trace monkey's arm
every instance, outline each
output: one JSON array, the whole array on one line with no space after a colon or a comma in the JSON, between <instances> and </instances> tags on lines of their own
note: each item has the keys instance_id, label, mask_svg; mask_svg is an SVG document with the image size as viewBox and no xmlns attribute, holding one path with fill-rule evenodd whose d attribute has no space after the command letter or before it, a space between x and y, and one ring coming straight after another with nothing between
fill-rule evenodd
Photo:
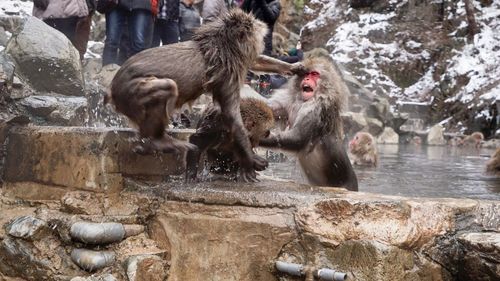
<instances>
[{"instance_id":1,"label":"monkey's arm","mask_svg":"<svg viewBox=\"0 0 500 281\"><path fill-rule=\"evenodd\" d=\"M290 129L260 140L259 145L263 147L274 148L280 148L282 149L296 152L302 150L307 145L317 139L323 134L325 125L321 118L320 110L307 110L299 113L300 115L294 124Z\"/></svg>"},{"instance_id":2,"label":"monkey's arm","mask_svg":"<svg viewBox=\"0 0 500 281\"><path fill-rule=\"evenodd\" d=\"M288 110L293 103L294 99L293 95L287 90L281 89L276 89L270 98L266 100L267 105L272 109L275 120L280 121L286 121L288 118Z\"/></svg>"},{"instance_id":3,"label":"monkey's arm","mask_svg":"<svg viewBox=\"0 0 500 281\"><path fill-rule=\"evenodd\" d=\"M292 64L283 61L264 55L259 55L256 60L253 66L249 68L254 71L270 72L283 74L288 75L293 74L304 75L307 71L303 65L299 62Z\"/></svg>"},{"instance_id":4,"label":"monkey's arm","mask_svg":"<svg viewBox=\"0 0 500 281\"><path fill-rule=\"evenodd\" d=\"M214 97L220 105L223 119L223 123L227 129L228 128L232 135L234 143L234 152L240 165L240 175L239 180L247 182L254 182L258 181L256 177L256 170L260 171L265 169L269 165L266 160L252 152L250 141L243 123L240 111L240 95L237 93L239 89L228 89L228 92L222 92L214 93Z\"/></svg>"},{"instance_id":5,"label":"monkey's arm","mask_svg":"<svg viewBox=\"0 0 500 281\"><path fill-rule=\"evenodd\" d=\"M203 118L198 122L196 134L190 135L189 142L196 145L199 148L195 150L188 150L186 157L186 165L185 182L196 181L199 167L200 158L202 154L212 147L213 147L220 143L223 132L221 118L220 109L212 108L205 111Z\"/></svg>"}]
</instances>

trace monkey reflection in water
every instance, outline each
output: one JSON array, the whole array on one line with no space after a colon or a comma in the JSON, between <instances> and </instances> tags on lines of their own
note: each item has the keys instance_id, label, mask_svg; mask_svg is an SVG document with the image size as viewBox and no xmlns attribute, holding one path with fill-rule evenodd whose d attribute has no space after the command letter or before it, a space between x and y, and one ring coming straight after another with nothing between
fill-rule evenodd
<instances>
[{"instance_id":1,"label":"monkey reflection in water","mask_svg":"<svg viewBox=\"0 0 500 281\"><path fill-rule=\"evenodd\" d=\"M313 185L322 186L342 187L354 191L358 190L357 178L342 142L343 138L343 129L340 113L344 108L347 101L349 91L340 75L329 58L319 57L307 58L303 63L308 73L294 75L290 80L285 90L277 91L270 99L268 103L271 107L277 120L286 120L288 128L261 140L258 144L263 147L281 149L295 153L298 161L309 183Z\"/></svg>"},{"instance_id":2,"label":"monkey reflection in water","mask_svg":"<svg viewBox=\"0 0 500 281\"><path fill-rule=\"evenodd\" d=\"M196 133L190 136L189 142L197 146L199 150L192 150L188 151L186 159L186 181L190 182L199 180L198 173L201 168L205 168L205 171L209 171L212 177L203 179L218 179L222 178L232 180L236 180L239 167L238 160L238 153L234 153L238 148L229 131L223 126L223 122L221 108L216 105L211 105L203 114L197 125ZM248 133L249 140L252 147L256 147L260 139L269 135L270 130L274 124L274 120L272 110L262 101L251 98L245 98L241 100L240 109L243 123ZM200 159L205 158L206 165L200 166Z\"/></svg>"}]
</instances>

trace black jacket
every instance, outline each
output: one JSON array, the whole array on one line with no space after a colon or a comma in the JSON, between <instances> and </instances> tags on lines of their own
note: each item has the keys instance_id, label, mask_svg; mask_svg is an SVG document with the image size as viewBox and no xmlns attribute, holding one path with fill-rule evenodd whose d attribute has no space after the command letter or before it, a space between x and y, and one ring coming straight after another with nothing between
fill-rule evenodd
<instances>
[{"instance_id":1,"label":"black jacket","mask_svg":"<svg viewBox=\"0 0 500 281\"><path fill-rule=\"evenodd\" d=\"M272 51L272 35L274 26L279 16L281 10L281 6L279 0L244 0L241 7L245 12L250 12L258 19L262 21L267 24L269 30L264 40L265 46L264 54L271 55Z\"/></svg>"},{"instance_id":2,"label":"black jacket","mask_svg":"<svg viewBox=\"0 0 500 281\"><path fill-rule=\"evenodd\" d=\"M140 9L147 10L151 11L151 4L150 0L120 0L118 6L127 10L133 10Z\"/></svg>"}]
</instances>

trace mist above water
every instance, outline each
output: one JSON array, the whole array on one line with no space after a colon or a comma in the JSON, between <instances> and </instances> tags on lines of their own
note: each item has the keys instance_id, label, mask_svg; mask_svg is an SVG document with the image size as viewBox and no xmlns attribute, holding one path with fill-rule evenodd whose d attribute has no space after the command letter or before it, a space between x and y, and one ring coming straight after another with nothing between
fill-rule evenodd
<instances>
[{"instance_id":1,"label":"mist above water","mask_svg":"<svg viewBox=\"0 0 500 281\"><path fill-rule=\"evenodd\" d=\"M457 198L490 199L500 200L500 178L485 174L485 164L495 150L489 149L461 148L442 146L384 145L379 145L379 167L354 167L358 178L359 186L359 191L411 197L446 197ZM260 174L277 178L288 179L304 183L299 167L291 157L288 161L271 163L269 168Z\"/></svg>"}]
</instances>

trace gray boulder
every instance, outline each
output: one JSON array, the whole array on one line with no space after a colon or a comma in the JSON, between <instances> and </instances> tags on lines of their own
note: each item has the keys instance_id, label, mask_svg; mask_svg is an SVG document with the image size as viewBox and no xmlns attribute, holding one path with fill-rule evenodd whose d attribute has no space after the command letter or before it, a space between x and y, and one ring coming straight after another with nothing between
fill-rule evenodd
<instances>
[{"instance_id":1,"label":"gray boulder","mask_svg":"<svg viewBox=\"0 0 500 281\"><path fill-rule=\"evenodd\" d=\"M23 216L17 218L6 226L9 235L14 236L12 237L20 238L28 240L36 240L41 238L45 234L49 231L48 227L45 221L29 216Z\"/></svg>"},{"instance_id":2,"label":"gray boulder","mask_svg":"<svg viewBox=\"0 0 500 281\"><path fill-rule=\"evenodd\" d=\"M87 99L83 97L45 96L30 96L21 100L19 103L29 114L42 120L42 123L47 122L52 125L71 126L83 126L88 118L87 113Z\"/></svg>"},{"instance_id":3,"label":"gray boulder","mask_svg":"<svg viewBox=\"0 0 500 281\"><path fill-rule=\"evenodd\" d=\"M11 55L17 66L16 71L20 75L38 92L52 92L63 95L84 96L84 85L83 74L78 52L69 40L63 34L47 25L37 18L29 17L21 31L13 36L6 48L6 52Z\"/></svg>"},{"instance_id":4,"label":"gray boulder","mask_svg":"<svg viewBox=\"0 0 500 281\"><path fill-rule=\"evenodd\" d=\"M377 140L377 143L384 144L398 144L399 142L399 135L390 127L385 127L384 130Z\"/></svg>"}]
</instances>

